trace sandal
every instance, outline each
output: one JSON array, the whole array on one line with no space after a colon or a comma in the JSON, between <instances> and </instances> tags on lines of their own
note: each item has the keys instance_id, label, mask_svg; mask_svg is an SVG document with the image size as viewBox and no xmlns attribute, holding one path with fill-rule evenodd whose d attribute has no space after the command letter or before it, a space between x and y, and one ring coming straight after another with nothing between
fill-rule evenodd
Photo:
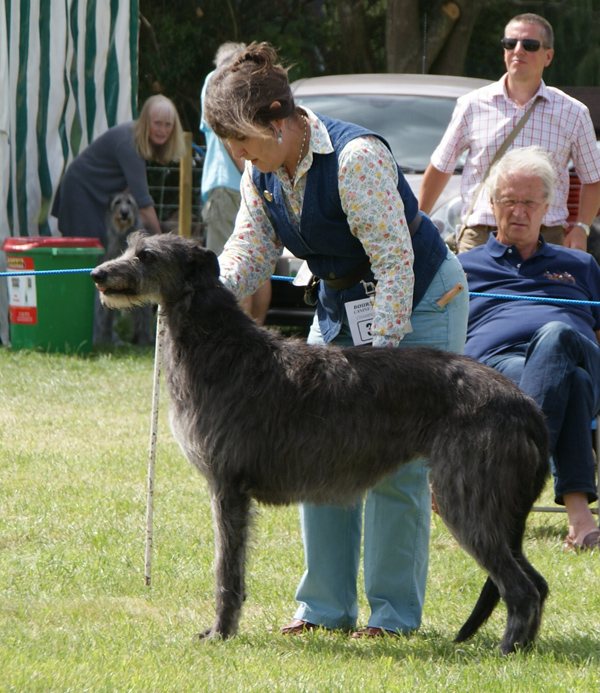
<instances>
[{"instance_id":1,"label":"sandal","mask_svg":"<svg viewBox=\"0 0 600 693\"><path fill-rule=\"evenodd\" d=\"M592 551L596 549L600 549L600 529L596 529L586 535L581 543L577 543L573 538L568 535L565 540L565 548L581 551Z\"/></svg>"}]
</instances>

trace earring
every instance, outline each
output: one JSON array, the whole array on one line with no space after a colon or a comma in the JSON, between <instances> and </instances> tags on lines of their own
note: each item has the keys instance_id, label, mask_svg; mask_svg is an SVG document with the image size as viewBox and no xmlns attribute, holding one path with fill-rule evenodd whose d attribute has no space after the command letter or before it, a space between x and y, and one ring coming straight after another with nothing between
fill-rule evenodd
<instances>
[{"instance_id":1,"label":"earring","mask_svg":"<svg viewBox=\"0 0 600 693\"><path fill-rule=\"evenodd\" d=\"M281 145L282 141L282 130L279 130L279 132L277 138L277 144L280 145Z\"/></svg>"}]
</instances>

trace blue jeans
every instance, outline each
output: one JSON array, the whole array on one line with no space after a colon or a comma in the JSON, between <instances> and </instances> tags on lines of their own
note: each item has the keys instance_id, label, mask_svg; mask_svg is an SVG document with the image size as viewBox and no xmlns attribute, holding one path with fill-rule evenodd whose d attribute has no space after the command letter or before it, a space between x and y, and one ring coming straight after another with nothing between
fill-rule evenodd
<instances>
[{"instance_id":1,"label":"blue jeans","mask_svg":"<svg viewBox=\"0 0 600 693\"><path fill-rule=\"evenodd\" d=\"M555 503L564 504L563 495L569 493L586 493L591 503L597 499L595 483L595 464L592 451L590 427L593 418L600 409L600 346L562 322L552 321L536 331L528 345L522 345L487 359L485 363L509 377L527 394L534 399L545 415L550 437L551 462L554 479Z\"/></svg>"},{"instance_id":2,"label":"blue jeans","mask_svg":"<svg viewBox=\"0 0 600 693\"><path fill-rule=\"evenodd\" d=\"M332 629L355 627L358 613L357 583L360 555L362 520L364 505L364 566L365 588L371 612L367 625L405 633L415 630L420 626L427 575L431 501L425 460L417 460L403 467L395 474L368 492L365 499L348 508L305 504L299 507L306 562L306 569L295 595L299 605L294 617ZM457 259L449 253L425 295L411 315L412 332L403 338L400 347L427 346L461 352L464 346L468 313L468 294L466 289L442 309L435 302L458 282L467 287L465 276ZM345 325L333 344L352 345L349 328ZM315 319L308 339L309 343L318 344L323 342Z\"/></svg>"}]
</instances>

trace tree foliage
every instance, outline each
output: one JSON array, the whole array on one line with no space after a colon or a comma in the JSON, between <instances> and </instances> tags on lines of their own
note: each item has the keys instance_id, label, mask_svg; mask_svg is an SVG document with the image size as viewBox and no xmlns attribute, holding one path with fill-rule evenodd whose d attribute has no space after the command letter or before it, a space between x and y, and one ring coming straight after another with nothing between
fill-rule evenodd
<instances>
[{"instance_id":1,"label":"tree foliage","mask_svg":"<svg viewBox=\"0 0 600 693\"><path fill-rule=\"evenodd\" d=\"M199 94L205 75L212 70L214 53L224 41L269 41L277 47L290 70L290 79L315 75L363 72L426 72L498 79L504 70L500 41L506 24L516 14L535 12L547 18L555 29L555 59L545 73L546 82L558 86L600 86L600 0L377 0L176 0L140 0L140 102L159 90L175 101L185 128L197 134L200 113Z\"/></svg>"},{"instance_id":2,"label":"tree foliage","mask_svg":"<svg viewBox=\"0 0 600 693\"><path fill-rule=\"evenodd\" d=\"M418 72L462 75L470 37L482 6L481 0L460 0L424 1L388 0L387 9L387 72Z\"/></svg>"},{"instance_id":3,"label":"tree foliage","mask_svg":"<svg viewBox=\"0 0 600 693\"><path fill-rule=\"evenodd\" d=\"M218 47L225 41L247 42L269 41L279 48L286 62L294 65L291 74L295 76L317 74L328 69L326 37L332 24L323 0L176 0L140 0L140 86L139 91L140 103L158 90L173 99L179 110L185 129L197 133L200 114L199 94L205 77L213 68L213 58Z\"/></svg>"}]
</instances>

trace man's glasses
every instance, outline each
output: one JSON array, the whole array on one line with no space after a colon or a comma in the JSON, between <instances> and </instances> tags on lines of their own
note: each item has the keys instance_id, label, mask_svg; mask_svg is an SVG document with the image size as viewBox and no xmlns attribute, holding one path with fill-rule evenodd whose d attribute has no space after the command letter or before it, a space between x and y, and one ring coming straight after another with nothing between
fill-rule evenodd
<instances>
[{"instance_id":1,"label":"man's glasses","mask_svg":"<svg viewBox=\"0 0 600 693\"><path fill-rule=\"evenodd\" d=\"M549 48L536 39L502 38L501 43L505 50L514 50L520 41L524 50L528 52L537 52L541 47L545 48Z\"/></svg>"},{"instance_id":2,"label":"man's glasses","mask_svg":"<svg viewBox=\"0 0 600 693\"><path fill-rule=\"evenodd\" d=\"M513 198L501 198L494 201L507 209L513 209L519 204L523 205L526 209L530 211L534 211L538 209L544 202L533 200L521 200Z\"/></svg>"}]
</instances>

